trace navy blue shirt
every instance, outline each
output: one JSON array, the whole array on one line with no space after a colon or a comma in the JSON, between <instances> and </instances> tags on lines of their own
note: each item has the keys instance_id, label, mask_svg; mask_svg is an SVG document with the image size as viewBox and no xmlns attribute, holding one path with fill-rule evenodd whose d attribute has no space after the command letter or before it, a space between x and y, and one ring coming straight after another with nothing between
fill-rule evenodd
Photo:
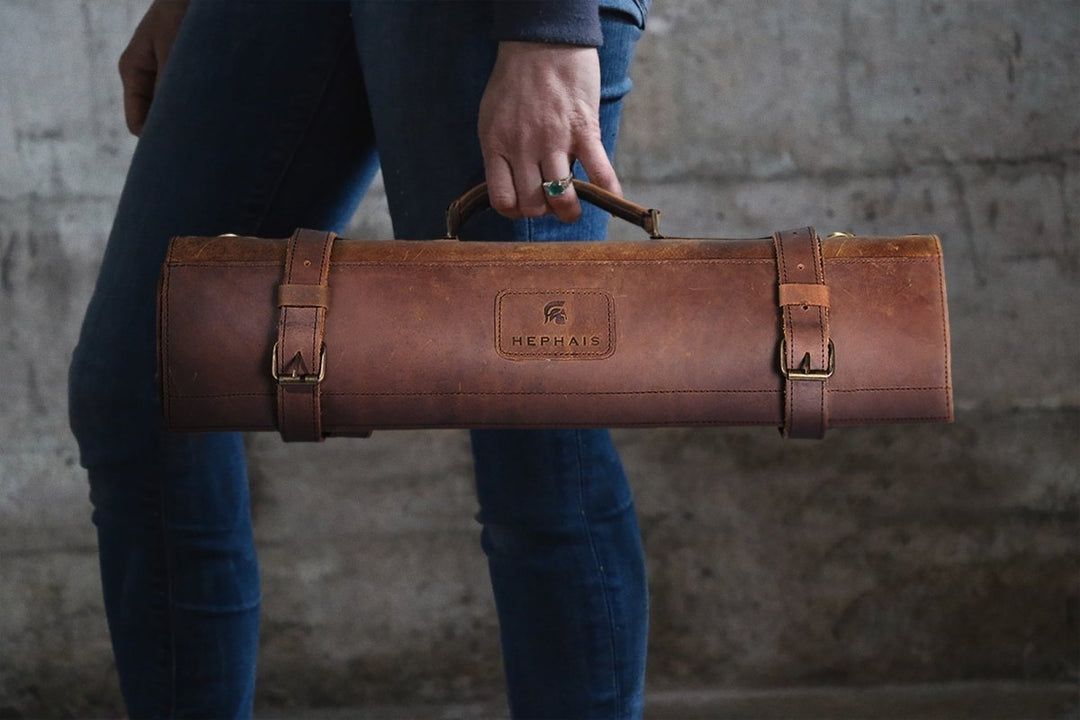
<instances>
[{"instance_id":1,"label":"navy blue shirt","mask_svg":"<svg viewBox=\"0 0 1080 720\"><path fill-rule=\"evenodd\" d=\"M554 43L598 47L603 43L599 16L600 7L626 12L640 25L644 25L649 0L492 0L492 37L496 40L505 40Z\"/></svg>"}]
</instances>

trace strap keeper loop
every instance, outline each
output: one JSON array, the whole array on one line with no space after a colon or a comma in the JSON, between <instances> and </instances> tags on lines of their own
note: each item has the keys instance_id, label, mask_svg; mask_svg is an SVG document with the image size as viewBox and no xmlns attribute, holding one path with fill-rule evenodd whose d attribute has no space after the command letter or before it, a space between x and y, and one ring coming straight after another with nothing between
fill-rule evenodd
<instances>
[{"instance_id":1,"label":"strap keeper loop","mask_svg":"<svg viewBox=\"0 0 1080 720\"><path fill-rule=\"evenodd\" d=\"M290 284L284 283L278 286L278 292L277 307L309 307L328 308L329 290L328 285Z\"/></svg>"},{"instance_id":2,"label":"strap keeper loop","mask_svg":"<svg viewBox=\"0 0 1080 720\"><path fill-rule=\"evenodd\" d=\"M821 307L826 308L830 307L829 292L829 285L821 284L789 283L779 284L779 305L783 307L788 306Z\"/></svg>"}]
</instances>

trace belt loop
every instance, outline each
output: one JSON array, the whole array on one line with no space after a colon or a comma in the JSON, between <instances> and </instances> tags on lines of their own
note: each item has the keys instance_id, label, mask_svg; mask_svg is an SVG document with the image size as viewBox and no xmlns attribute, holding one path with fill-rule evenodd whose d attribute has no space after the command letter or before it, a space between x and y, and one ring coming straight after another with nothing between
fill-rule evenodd
<instances>
[{"instance_id":1,"label":"belt loop","mask_svg":"<svg viewBox=\"0 0 1080 720\"><path fill-rule=\"evenodd\" d=\"M835 367L835 350L830 338L828 293L824 275L820 240L813 228L805 227L800 229L778 232L773 236L778 272L778 302L781 319L780 370L784 380L784 424L781 430L783 437L821 439L828 427L828 391L827 382Z\"/></svg>"},{"instance_id":2,"label":"belt loop","mask_svg":"<svg viewBox=\"0 0 1080 720\"><path fill-rule=\"evenodd\" d=\"M336 235L332 232L298 229L290 239L286 254L283 276L278 295L280 308L278 330L272 361L272 374L277 384L278 425L284 441L321 441L321 384L325 374L325 323L328 301L328 277L331 251Z\"/></svg>"}]
</instances>

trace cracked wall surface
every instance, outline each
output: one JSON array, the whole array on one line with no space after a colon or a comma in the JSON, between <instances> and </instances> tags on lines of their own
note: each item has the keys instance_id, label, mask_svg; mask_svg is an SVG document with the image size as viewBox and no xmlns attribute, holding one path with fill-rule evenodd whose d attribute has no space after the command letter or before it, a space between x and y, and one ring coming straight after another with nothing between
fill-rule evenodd
<instances>
[{"instance_id":1,"label":"cracked wall surface","mask_svg":"<svg viewBox=\"0 0 1080 720\"><path fill-rule=\"evenodd\" d=\"M662 211L667 235L756 237L799 224L869 234L937 233L945 249L958 420L953 426L905 426L837 431L821 443L788 443L769 429L632 430L615 433L635 490L648 556L652 597L650 682L656 687L1077 679L1080 608L1080 383L1076 381L1080 263L1080 4L1074 0L779 0L657 0L633 70L635 89L627 101L617 164L628 197ZM5 376L0 429L0 717L115 714L119 702L104 620L85 478L66 424L66 370L134 144L124 127L115 62L146 3L134 0L0 0L0 338ZM499 692L498 639L476 523L467 435L455 432L394 432L314 447L285 446L269 435L249 436L253 506L265 591L259 703L278 706L480 697ZM385 200L377 183L351 223L353 237L390 237ZM640 237L633 228L614 222L614 237Z\"/></svg>"}]
</instances>

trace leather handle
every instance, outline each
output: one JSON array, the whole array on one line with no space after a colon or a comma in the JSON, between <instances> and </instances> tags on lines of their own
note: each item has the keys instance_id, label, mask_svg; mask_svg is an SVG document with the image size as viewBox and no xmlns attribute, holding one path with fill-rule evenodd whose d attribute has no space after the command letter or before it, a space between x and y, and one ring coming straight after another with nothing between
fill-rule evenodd
<instances>
[{"instance_id":1,"label":"leather handle","mask_svg":"<svg viewBox=\"0 0 1080 720\"><path fill-rule=\"evenodd\" d=\"M662 239L659 229L660 211L636 204L598 186L575 178L572 183L579 198L585 200L617 217L640 227L654 239ZM460 229L469 218L476 213L490 207L490 202L486 183L479 183L450 204L446 212L447 239L458 239Z\"/></svg>"}]
</instances>

